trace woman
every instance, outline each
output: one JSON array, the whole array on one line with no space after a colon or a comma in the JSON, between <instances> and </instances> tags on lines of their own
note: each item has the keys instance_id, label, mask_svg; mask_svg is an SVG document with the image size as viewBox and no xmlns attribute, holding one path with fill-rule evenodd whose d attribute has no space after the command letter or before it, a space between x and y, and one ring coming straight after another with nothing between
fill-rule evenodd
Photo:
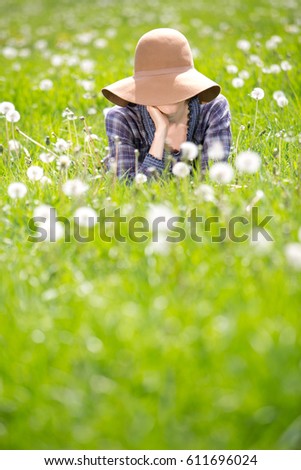
<instances>
[{"instance_id":1,"label":"woman","mask_svg":"<svg viewBox=\"0 0 301 470\"><path fill-rule=\"evenodd\" d=\"M150 31L143 35L138 42L135 53L134 76L123 79L103 88L101 91L106 98L115 104L106 114L106 131L109 143L109 166L113 161L117 166L118 178L127 175L132 179L138 172L148 175L161 173L167 165L167 171L171 171L172 163L181 159L182 153L180 147L183 142L188 141L202 146L201 160L203 170L208 166L208 149L218 141L222 147L222 160L228 160L232 138L230 124L231 118L228 101L220 92L222 87L195 69L191 50L188 42L184 35L178 31L170 28L159 28ZM169 153L173 157L172 162L167 158ZM139 158L137 163L136 157L137 153Z\"/></svg>"}]
</instances>

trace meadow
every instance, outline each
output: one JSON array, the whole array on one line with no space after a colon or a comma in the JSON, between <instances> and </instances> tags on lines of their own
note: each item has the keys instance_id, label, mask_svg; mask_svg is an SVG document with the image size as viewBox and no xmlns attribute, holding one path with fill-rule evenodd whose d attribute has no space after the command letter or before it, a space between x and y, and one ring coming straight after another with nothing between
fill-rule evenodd
<instances>
[{"instance_id":1,"label":"meadow","mask_svg":"<svg viewBox=\"0 0 301 470\"><path fill-rule=\"evenodd\" d=\"M301 289L301 151L300 92L301 12L299 0L244 1L232 0L189 0L182 2L151 0L49 1L8 0L0 6L0 176L0 253L1 267L0 304L0 449L301 449L301 350L300 313ZM100 94L101 87L132 74L136 41L149 29L169 26L184 33L192 46L196 68L220 84L231 108L233 142L228 162L234 172L229 179L195 171L184 177L173 175L128 185L106 170L103 161L107 154L105 111L112 105ZM169 214L185 217L194 209L204 218L219 217L212 234L200 227L202 242L195 242L189 235L177 243L136 242L124 227L125 242L102 240L97 230L85 227L88 214L93 216L103 209L111 216L117 208L129 218ZM65 242L62 224L57 225L57 241L31 242L30 218L46 213L52 206L60 217L70 219L80 214L83 233L94 235L84 243L73 236ZM260 220L271 216L266 227L273 241L252 240L259 227L240 224L236 233L249 235L244 241L235 241L229 232L221 242L213 242L211 238L235 216L249 219L255 206ZM261 163L250 172L237 166L237 156L243 152L254 152Z\"/></svg>"}]
</instances>

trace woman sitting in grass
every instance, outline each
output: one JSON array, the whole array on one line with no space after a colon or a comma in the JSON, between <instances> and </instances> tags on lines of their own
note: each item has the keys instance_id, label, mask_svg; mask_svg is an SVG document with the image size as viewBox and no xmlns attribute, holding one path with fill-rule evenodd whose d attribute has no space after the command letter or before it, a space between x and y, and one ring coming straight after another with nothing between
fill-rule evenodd
<instances>
[{"instance_id":1,"label":"woman sitting in grass","mask_svg":"<svg viewBox=\"0 0 301 470\"><path fill-rule=\"evenodd\" d=\"M182 159L184 148L189 160L193 160L196 156L195 145L202 147L199 157L202 171L208 167L208 153L214 149L219 160L226 161L229 155L232 137L230 124L231 118L228 101L220 92L222 87L195 69L191 50L188 42L184 35L176 30L168 28L159 28L150 31L143 35L138 42L135 54L135 69L134 76L123 79L103 88L102 93L109 100L115 104L106 114L106 131L109 143L108 163L110 168L114 163L118 177L129 176L131 180L138 172L146 175L159 174L166 168L169 173L174 163ZM194 143L182 146L184 142Z\"/></svg>"}]
</instances>

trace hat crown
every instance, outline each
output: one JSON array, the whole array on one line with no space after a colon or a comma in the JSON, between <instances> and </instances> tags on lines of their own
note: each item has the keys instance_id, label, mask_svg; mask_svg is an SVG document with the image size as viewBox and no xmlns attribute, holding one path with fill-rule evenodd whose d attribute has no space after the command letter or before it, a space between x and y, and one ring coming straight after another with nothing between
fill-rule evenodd
<instances>
[{"instance_id":1,"label":"hat crown","mask_svg":"<svg viewBox=\"0 0 301 470\"><path fill-rule=\"evenodd\" d=\"M170 28L158 28L145 33L140 39L137 44L135 54L135 74L141 72L156 71L181 68L190 68L194 67L193 58L189 44L185 36L178 31Z\"/></svg>"}]
</instances>

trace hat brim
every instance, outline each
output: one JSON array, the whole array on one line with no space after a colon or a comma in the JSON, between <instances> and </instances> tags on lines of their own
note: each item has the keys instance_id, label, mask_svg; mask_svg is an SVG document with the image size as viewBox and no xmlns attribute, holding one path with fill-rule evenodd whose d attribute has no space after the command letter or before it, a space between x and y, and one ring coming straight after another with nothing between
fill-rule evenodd
<instances>
[{"instance_id":1,"label":"hat brim","mask_svg":"<svg viewBox=\"0 0 301 470\"><path fill-rule=\"evenodd\" d=\"M157 106L177 103L190 98L194 96L199 95L200 102L207 102L211 101L219 95L221 91L221 87L215 82L193 68L180 74L164 74L160 75L135 78L134 76L125 78L105 87L101 89L102 94L110 101L120 106L125 106L129 103Z\"/></svg>"}]
</instances>

